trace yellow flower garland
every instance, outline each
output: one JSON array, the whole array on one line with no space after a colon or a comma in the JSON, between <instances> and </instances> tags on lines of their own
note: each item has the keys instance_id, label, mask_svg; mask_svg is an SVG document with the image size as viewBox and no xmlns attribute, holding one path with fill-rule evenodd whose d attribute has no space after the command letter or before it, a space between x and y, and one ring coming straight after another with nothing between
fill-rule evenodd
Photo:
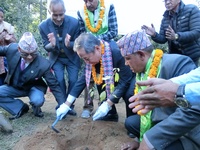
<instances>
[{"instance_id":1,"label":"yellow flower garland","mask_svg":"<svg viewBox=\"0 0 200 150\"><path fill-rule=\"evenodd\" d=\"M95 28L93 27L92 26L90 22L90 20L88 14L86 5L84 5L84 13L86 17L85 18L87 28L92 32L95 33L99 31L102 25L103 19L105 13L105 9L104 0L100 0L100 9L98 22Z\"/></svg>"},{"instance_id":2,"label":"yellow flower garland","mask_svg":"<svg viewBox=\"0 0 200 150\"><path fill-rule=\"evenodd\" d=\"M155 78L157 76L158 70L159 65L163 55L163 51L159 49L157 49L156 48L155 53L151 67L148 75L149 78ZM135 87L134 94L137 94L139 90L139 89L138 85L136 83ZM141 110L137 112L138 115L142 115Z\"/></svg>"},{"instance_id":3,"label":"yellow flower garland","mask_svg":"<svg viewBox=\"0 0 200 150\"><path fill-rule=\"evenodd\" d=\"M98 78L97 77L95 65L92 65L92 76L95 83L99 85L100 84L102 84L103 80L104 69L102 61L102 57L100 60L100 74ZM101 55L103 55L105 50L104 48L105 48L103 43L101 43Z\"/></svg>"}]
</instances>

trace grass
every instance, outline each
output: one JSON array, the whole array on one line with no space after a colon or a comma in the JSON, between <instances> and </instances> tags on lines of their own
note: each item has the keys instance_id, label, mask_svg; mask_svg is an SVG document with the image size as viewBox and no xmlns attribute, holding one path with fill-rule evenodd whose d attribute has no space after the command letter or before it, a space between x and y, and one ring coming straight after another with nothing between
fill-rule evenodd
<instances>
[{"instance_id":1,"label":"grass","mask_svg":"<svg viewBox=\"0 0 200 150\"><path fill-rule=\"evenodd\" d=\"M44 123L53 122L55 118L55 114L51 113L49 113L45 112L44 115L46 115L42 118L35 117L31 112L29 109L29 112L21 117L17 119L13 120L10 121L11 124L13 128L13 133L9 134L1 132L0 133L0 149L3 150L12 150L15 145L20 139L21 138L26 135L31 135L33 131L37 128L37 125ZM0 112L1 110L7 119L10 115L6 112L0 109Z\"/></svg>"}]
</instances>

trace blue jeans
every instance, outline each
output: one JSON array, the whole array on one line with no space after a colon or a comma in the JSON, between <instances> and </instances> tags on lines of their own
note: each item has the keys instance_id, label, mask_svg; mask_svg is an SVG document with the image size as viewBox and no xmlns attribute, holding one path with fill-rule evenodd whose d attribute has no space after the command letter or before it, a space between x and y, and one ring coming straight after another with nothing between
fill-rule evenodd
<instances>
[{"instance_id":1,"label":"blue jeans","mask_svg":"<svg viewBox=\"0 0 200 150\"><path fill-rule=\"evenodd\" d=\"M45 99L44 98L44 93L38 89L34 87L33 87L29 90L20 90L15 88L11 86L6 85L2 85L1 87L0 85L0 107L1 107L7 111L11 114L14 115L18 114L18 113L21 109L23 107L24 103L23 101L19 99L15 99L15 98L28 96L30 100L30 104L35 106L37 107L41 107L43 104Z\"/></svg>"},{"instance_id":2,"label":"blue jeans","mask_svg":"<svg viewBox=\"0 0 200 150\"><path fill-rule=\"evenodd\" d=\"M67 58L58 58L56 62L55 63L52 68L61 88L65 98L67 98L67 97L70 92L72 88L75 84L78 79L79 67L72 62ZM67 90L65 78L65 69L66 69L68 76L68 90Z\"/></svg>"}]
</instances>

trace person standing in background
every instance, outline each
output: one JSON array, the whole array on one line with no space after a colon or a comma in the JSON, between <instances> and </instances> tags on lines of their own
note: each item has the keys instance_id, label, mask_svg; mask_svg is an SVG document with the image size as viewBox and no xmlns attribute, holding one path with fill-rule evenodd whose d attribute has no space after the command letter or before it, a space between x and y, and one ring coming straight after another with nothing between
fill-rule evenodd
<instances>
[{"instance_id":1,"label":"person standing in background","mask_svg":"<svg viewBox=\"0 0 200 150\"><path fill-rule=\"evenodd\" d=\"M9 44L13 42L16 42L16 39L14 35L14 27L10 24L8 22L4 21L4 11L0 6L0 46L4 46ZM0 85L3 85L4 83L5 78L7 73L7 62L5 57L0 57Z\"/></svg>"},{"instance_id":2,"label":"person standing in background","mask_svg":"<svg viewBox=\"0 0 200 150\"><path fill-rule=\"evenodd\" d=\"M52 68L55 75L59 83L65 98L67 98L68 93L70 92L75 83L78 79L78 75L80 68L80 59L77 54L73 51L74 40L79 36L80 30L78 20L70 16L65 15L66 10L65 8L64 1L62 0L51 0L49 6L49 12L51 16L51 17L41 22L39 26L39 30L43 40L44 49L48 52L49 52L49 59L52 65ZM68 74L68 90L66 86L65 76L65 68ZM72 110L70 110L68 114L75 115L76 115L76 113L73 109L74 105L72 105Z\"/></svg>"},{"instance_id":3,"label":"person standing in background","mask_svg":"<svg viewBox=\"0 0 200 150\"><path fill-rule=\"evenodd\" d=\"M154 27L153 24L149 27L145 25L142 26L143 29L145 29L146 33L151 36L152 40L157 43L163 44L167 42L168 42L169 53L172 53L185 55L190 57L195 63L198 66L200 55L200 12L198 7L192 4L185 5L182 1L183 0L164 0L164 5L165 3L166 10L163 15L163 18L161 24L159 33L156 32Z\"/></svg>"}]
</instances>

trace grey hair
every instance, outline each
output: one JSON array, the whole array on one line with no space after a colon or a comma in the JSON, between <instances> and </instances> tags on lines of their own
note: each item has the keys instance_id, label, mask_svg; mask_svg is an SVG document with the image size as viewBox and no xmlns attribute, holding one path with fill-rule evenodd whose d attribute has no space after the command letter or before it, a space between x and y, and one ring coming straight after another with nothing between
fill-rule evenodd
<instances>
[{"instance_id":1,"label":"grey hair","mask_svg":"<svg viewBox=\"0 0 200 150\"><path fill-rule=\"evenodd\" d=\"M90 53L94 52L96 44L97 45L99 46L101 44L99 39L92 34L90 33L83 33L78 36L80 37L77 37L74 43L74 47L73 48L75 52L76 52L83 48L87 54Z\"/></svg>"},{"instance_id":2,"label":"grey hair","mask_svg":"<svg viewBox=\"0 0 200 150\"><path fill-rule=\"evenodd\" d=\"M66 10L65 5L63 0L51 0L49 4L49 11L51 11L52 7L53 6L60 3L63 7L64 13Z\"/></svg>"}]
</instances>

